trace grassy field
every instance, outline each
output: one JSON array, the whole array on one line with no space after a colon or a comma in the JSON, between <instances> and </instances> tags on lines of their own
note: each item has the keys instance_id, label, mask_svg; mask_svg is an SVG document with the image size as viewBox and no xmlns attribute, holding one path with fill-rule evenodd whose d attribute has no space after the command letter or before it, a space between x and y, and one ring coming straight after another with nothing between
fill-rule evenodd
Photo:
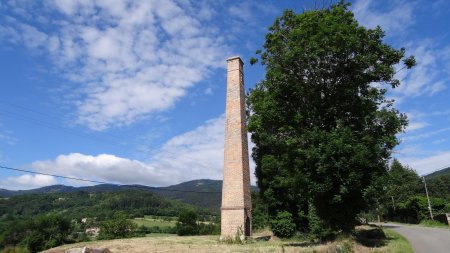
<instances>
[{"instance_id":1,"label":"grassy field","mask_svg":"<svg viewBox=\"0 0 450 253\"><path fill-rule=\"evenodd\" d=\"M132 221L139 226L143 225L147 227L151 227L158 226L161 228L169 227L173 227L176 225L176 221L169 221L161 219L149 218L136 218L131 220Z\"/></svg>"},{"instance_id":2,"label":"grassy field","mask_svg":"<svg viewBox=\"0 0 450 253\"><path fill-rule=\"evenodd\" d=\"M398 234L390 230L383 230L380 237L376 236L382 230L378 230L375 234L370 227L363 227L358 229L356 236L341 238L335 241L319 244L310 243L299 240L292 239L288 240L281 240L274 238L268 241L250 240L244 244L231 244L219 241L217 236L189 236L185 237L161 235L139 238L111 240L107 241L96 241L62 246L44 252L47 253L61 253L68 249L84 247L85 246L98 249L107 248L112 252L128 252L133 253L156 252L194 252L198 253L215 252L219 252L223 253L230 252L319 252L351 252L366 253L370 252L389 253L393 252L406 253L413 252L408 242Z\"/></svg>"}]
</instances>

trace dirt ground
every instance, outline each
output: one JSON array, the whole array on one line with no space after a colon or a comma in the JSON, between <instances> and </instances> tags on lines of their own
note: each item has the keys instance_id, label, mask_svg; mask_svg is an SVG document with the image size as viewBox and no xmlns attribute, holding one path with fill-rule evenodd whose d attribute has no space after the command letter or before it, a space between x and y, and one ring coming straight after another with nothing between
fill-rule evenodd
<instances>
[{"instance_id":1,"label":"dirt ground","mask_svg":"<svg viewBox=\"0 0 450 253\"><path fill-rule=\"evenodd\" d=\"M112 253L120 252L141 253L156 252L160 253L165 252L191 252L200 253L219 252L223 253L234 252L307 252L314 249L295 244L286 245L279 241L275 241L253 242L245 244L231 244L219 242L218 236L192 236L186 237L170 236L168 237L151 237L113 240L89 242L62 246L45 251L45 253L64 253L66 249L88 247L98 249L108 248ZM329 247L325 246L313 248L320 251L326 252ZM318 250L323 247L324 251Z\"/></svg>"}]
</instances>

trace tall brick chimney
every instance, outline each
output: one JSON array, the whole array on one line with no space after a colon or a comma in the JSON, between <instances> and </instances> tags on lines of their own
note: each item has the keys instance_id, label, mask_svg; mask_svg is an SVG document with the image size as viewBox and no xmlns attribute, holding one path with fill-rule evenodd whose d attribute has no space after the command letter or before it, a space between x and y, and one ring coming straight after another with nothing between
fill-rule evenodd
<instances>
[{"instance_id":1,"label":"tall brick chimney","mask_svg":"<svg viewBox=\"0 0 450 253\"><path fill-rule=\"evenodd\" d=\"M247 130L246 125L245 96L243 66L243 62L240 57L231 57L227 59L227 84L226 107L226 122L225 135L224 158L222 199L221 216L221 239L236 239L236 235L240 235L251 236L252 232L251 223L251 203L250 182L248 153Z\"/></svg>"}]
</instances>

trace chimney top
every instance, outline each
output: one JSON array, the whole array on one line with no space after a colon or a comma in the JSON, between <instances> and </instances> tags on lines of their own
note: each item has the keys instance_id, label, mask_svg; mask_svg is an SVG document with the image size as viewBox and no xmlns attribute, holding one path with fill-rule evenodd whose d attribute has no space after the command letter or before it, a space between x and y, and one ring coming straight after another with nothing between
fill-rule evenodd
<instances>
[{"instance_id":1,"label":"chimney top","mask_svg":"<svg viewBox=\"0 0 450 253\"><path fill-rule=\"evenodd\" d=\"M236 59L240 59L239 60L243 65L243 62L241 58L239 57L241 56L230 56L232 57L228 57L227 60L227 61L231 61Z\"/></svg>"}]
</instances>

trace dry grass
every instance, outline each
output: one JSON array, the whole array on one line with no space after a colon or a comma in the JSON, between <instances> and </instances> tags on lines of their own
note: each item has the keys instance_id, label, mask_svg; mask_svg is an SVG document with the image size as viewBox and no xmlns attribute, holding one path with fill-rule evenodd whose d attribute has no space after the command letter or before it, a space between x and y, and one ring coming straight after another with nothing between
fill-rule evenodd
<instances>
[{"instance_id":1,"label":"dry grass","mask_svg":"<svg viewBox=\"0 0 450 253\"><path fill-rule=\"evenodd\" d=\"M231 252L315 252L319 253L332 252L359 252L363 253L370 252L401 252L398 245L402 245L400 249L408 249L409 244L403 239L397 235L388 231L385 239L381 238L379 242L372 238L367 239L366 237L360 238L345 238L322 244L314 244L293 240L285 241L277 239L272 239L268 241L262 241L252 240L245 244L229 244L219 241L217 236L194 236L184 237L163 235L150 237L89 242L67 245L45 251L47 253L62 253L67 249L87 246L87 247L100 249L107 248L113 253L124 252L136 253L161 252L193 252L197 253L216 252L224 253ZM362 231L371 230L372 228L365 227L358 229ZM413 252L407 250L404 252Z\"/></svg>"}]
</instances>

